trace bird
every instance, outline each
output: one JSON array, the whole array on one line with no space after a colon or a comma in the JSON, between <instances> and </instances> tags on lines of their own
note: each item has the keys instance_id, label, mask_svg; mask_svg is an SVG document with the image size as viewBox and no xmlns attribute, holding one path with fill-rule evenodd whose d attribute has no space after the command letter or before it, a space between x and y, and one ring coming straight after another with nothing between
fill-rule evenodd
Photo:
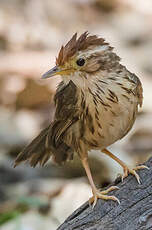
<instances>
[{"instance_id":1,"label":"bird","mask_svg":"<svg viewBox=\"0 0 152 230\"><path fill-rule=\"evenodd\" d=\"M119 188L116 186L112 186L102 192L96 186L93 179L89 164L89 152L92 150L98 150L107 155L121 165L123 169L122 180L130 174L134 175L140 184L140 177L135 170L147 168L147 166L141 165L133 169L129 168L126 163L121 160L106 148L121 139L129 132L133 125L137 116L138 108L142 106L143 98L143 94L142 83L136 75L128 70L125 66L121 64L121 58L114 52L112 47L102 37L95 35L90 35L87 31L78 36L76 32L65 46L63 44L56 59L56 65L44 74L42 75L42 79L45 79L60 75L62 79L58 86L54 97L55 109L55 113L53 121L28 145L19 154L15 161L14 167L24 161L28 161L33 168L39 163L43 167L50 157L56 164L61 165L68 161L73 159L74 154L78 154L87 175L92 191L92 196L89 201L94 208L98 199L119 201L117 197L108 195L109 192Z\"/></svg>"}]
</instances>

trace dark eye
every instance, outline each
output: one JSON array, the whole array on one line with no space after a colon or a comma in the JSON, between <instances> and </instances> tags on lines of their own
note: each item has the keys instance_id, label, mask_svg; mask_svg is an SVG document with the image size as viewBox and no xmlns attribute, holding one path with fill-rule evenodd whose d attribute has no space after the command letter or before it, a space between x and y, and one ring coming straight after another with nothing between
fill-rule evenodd
<instances>
[{"instance_id":1,"label":"dark eye","mask_svg":"<svg viewBox=\"0 0 152 230\"><path fill-rule=\"evenodd\" d=\"M85 64L85 60L83 58L79 58L76 62L78 66L83 66Z\"/></svg>"}]
</instances>

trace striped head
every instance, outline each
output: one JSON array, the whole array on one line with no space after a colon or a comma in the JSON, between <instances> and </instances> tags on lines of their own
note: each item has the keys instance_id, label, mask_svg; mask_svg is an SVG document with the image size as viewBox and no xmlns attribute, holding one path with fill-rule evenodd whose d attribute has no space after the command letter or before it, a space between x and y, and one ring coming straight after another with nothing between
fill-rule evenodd
<instances>
[{"instance_id":1,"label":"striped head","mask_svg":"<svg viewBox=\"0 0 152 230\"><path fill-rule=\"evenodd\" d=\"M43 75L42 78L48 78L57 75L62 75L63 81L68 82L71 80L75 82L79 83L83 80L83 81L88 80L99 73L104 72L112 72L119 64L120 58L116 54L112 52L113 48L109 46L109 44L102 38L98 37L95 35L89 35L88 32L84 32L78 39L77 37L77 33L73 35L69 42L64 46L62 46L56 59L56 66Z\"/></svg>"}]
</instances>

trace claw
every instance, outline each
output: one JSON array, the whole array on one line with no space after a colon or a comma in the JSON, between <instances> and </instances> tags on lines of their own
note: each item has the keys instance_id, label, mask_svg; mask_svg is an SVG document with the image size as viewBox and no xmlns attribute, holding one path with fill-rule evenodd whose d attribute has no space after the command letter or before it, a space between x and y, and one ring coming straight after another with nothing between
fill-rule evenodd
<instances>
[{"instance_id":1,"label":"claw","mask_svg":"<svg viewBox=\"0 0 152 230\"><path fill-rule=\"evenodd\" d=\"M98 199L109 200L113 200L118 202L119 205L120 203L120 202L118 198L114 196L110 196L106 195L107 193L114 190L119 189L117 186L112 186L106 190L102 191L99 191L97 190L92 193L94 194L89 200L89 205L93 204L92 205L92 208L94 208L96 204Z\"/></svg>"},{"instance_id":2,"label":"claw","mask_svg":"<svg viewBox=\"0 0 152 230\"><path fill-rule=\"evenodd\" d=\"M125 168L124 166L124 175L122 175L122 181L123 183L123 179L128 176L129 173L135 176L138 183L141 184L141 181L139 176L136 172L136 170L143 169L148 169L149 171L149 168L148 167L144 165L141 165L134 168L135 169L130 169L126 166Z\"/></svg>"}]
</instances>

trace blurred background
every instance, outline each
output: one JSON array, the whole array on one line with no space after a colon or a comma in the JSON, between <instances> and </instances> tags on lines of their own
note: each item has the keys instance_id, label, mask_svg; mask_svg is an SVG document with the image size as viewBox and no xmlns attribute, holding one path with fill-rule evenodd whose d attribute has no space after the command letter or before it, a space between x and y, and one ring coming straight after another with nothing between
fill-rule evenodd
<instances>
[{"instance_id":1,"label":"blurred background","mask_svg":"<svg viewBox=\"0 0 152 230\"><path fill-rule=\"evenodd\" d=\"M87 30L91 33L99 35L105 38L115 48L115 52L122 58L122 64L126 65L129 70L139 76L143 84L144 92L144 102L143 107L140 111L134 127L124 139L110 147L113 152L130 166L134 166L147 160L152 154L152 74L152 0L140 0L136 1L128 0L64 0L60 1L50 0L0 0L0 230L55 230L75 209L88 200L91 193L84 171L78 158L62 167L55 166L50 162L43 168L37 167L34 169L29 167L28 164L23 164L14 169L13 164L15 157L32 138L53 119L54 109L53 98L57 85L60 81L60 77L56 77L45 81L40 80L41 75L50 68L54 66L55 59L62 44L65 44L75 32L81 33ZM114 180L122 170L117 163L97 151L90 153L91 163L91 167L96 184L100 187L104 187Z\"/></svg>"}]
</instances>

